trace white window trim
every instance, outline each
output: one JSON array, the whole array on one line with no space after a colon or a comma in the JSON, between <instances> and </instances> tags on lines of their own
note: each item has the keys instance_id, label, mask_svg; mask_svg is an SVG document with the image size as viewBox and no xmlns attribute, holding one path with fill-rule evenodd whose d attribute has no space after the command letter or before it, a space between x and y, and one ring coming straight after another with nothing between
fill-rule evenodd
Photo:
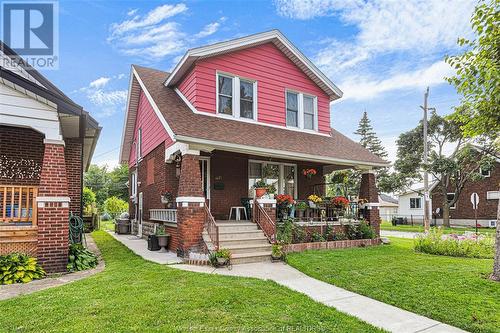
<instances>
[{"instance_id":1,"label":"white window trim","mask_svg":"<svg viewBox=\"0 0 500 333\"><path fill-rule=\"evenodd\" d=\"M131 198L135 200L135 199L137 195L137 188L138 190L137 183L137 178L138 174L137 170L134 170L131 174Z\"/></svg>"},{"instance_id":2,"label":"white window trim","mask_svg":"<svg viewBox=\"0 0 500 333\"><path fill-rule=\"evenodd\" d=\"M138 130L137 134L136 151L136 158L137 162L140 162L142 159L142 127L139 127Z\"/></svg>"},{"instance_id":3,"label":"white window trim","mask_svg":"<svg viewBox=\"0 0 500 333\"><path fill-rule=\"evenodd\" d=\"M422 209L422 201L423 201L421 197L413 197L409 198L409 208L412 209ZM420 201L419 207L411 207L411 203L412 199L419 199Z\"/></svg>"},{"instance_id":4,"label":"white window trim","mask_svg":"<svg viewBox=\"0 0 500 333\"><path fill-rule=\"evenodd\" d=\"M291 166L295 167L294 182L294 199L298 199L298 173L297 164L292 163L276 162L267 161L261 160L249 159L247 165L247 169L248 169L247 173L248 175L249 168L249 164L252 163L258 163L262 164L262 168L263 168L268 164L278 165L279 167L279 178L278 183L277 194L283 194L284 192L284 166Z\"/></svg>"},{"instance_id":5,"label":"white window trim","mask_svg":"<svg viewBox=\"0 0 500 333\"><path fill-rule=\"evenodd\" d=\"M456 201L454 205L449 207L451 209L456 209L456 205L457 203ZM450 193L452 192L446 194L448 195L446 196L451 195L455 195L455 193ZM448 201L447 197L446 200Z\"/></svg>"},{"instance_id":6,"label":"white window trim","mask_svg":"<svg viewBox=\"0 0 500 333\"><path fill-rule=\"evenodd\" d=\"M258 118L257 95L257 80L239 76L229 73L220 71L216 71L216 114L220 117L242 120L247 121L256 122ZM219 112L219 76L230 78L232 79L232 89L233 93L232 100L232 110L233 114L231 115L224 114ZM241 117L240 112L240 80L251 82L253 85L253 119L249 118Z\"/></svg>"},{"instance_id":7,"label":"white window trim","mask_svg":"<svg viewBox=\"0 0 500 333\"><path fill-rule=\"evenodd\" d=\"M491 170L488 170L488 174L487 175L483 175L482 170L482 168L480 168L479 171L482 176L486 178L492 177L491 176Z\"/></svg>"},{"instance_id":8,"label":"white window trim","mask_svg":"<svg viewBox=\"0 0 500 333\"><path fill-rule=\"evenodd\" d=\"M486 196L487 200L498 200L500 197L500 191L487 191L487 192Z\"/></svg>"},{"instance_id":9,"label":"white window trim","mask_svg":"<svg viewBox=\"0 0 500 333\"><path fill-rule=\"evenodd\" d=\"M305 93L291 89L285 89L285 124L287 128L294 129L299 129L308 132L314 133L318 132L318 101L317 96L311 94ZM298 98L298 126L292 126L287 124L287 93L292 93L297 94ZM304 96L313 98L314 117L313 124L314 129L304 129Z\"/></svg>"}]
</instances>

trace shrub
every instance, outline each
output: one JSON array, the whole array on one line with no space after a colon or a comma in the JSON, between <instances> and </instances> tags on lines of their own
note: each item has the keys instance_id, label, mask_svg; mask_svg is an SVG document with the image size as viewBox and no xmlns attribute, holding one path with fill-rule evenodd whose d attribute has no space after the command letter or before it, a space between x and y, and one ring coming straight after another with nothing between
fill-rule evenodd
<instances>
[{"instance_id":1,"label":"shrub","mask_svg":"<svg viewBox=\"0 0 500 333\"><path fill-rule=\"evenodd\" d=\"M70 272L85 270L93 268L97 266L98 262L97 256L93 253L87 249L81 244L71 244L69 248L69 256L68 260L67 269Z\"/></svg>"},{"instance_id":2,"label":"shrub","mask_svg":"<svg viewBox=\"0 0 500 333\"><path fill-rule=\"evenodd\" d=\"M113 196L105 200L104 204L104 208L106 212L110 214L112 218L114 218L118 215L126 211L128 211L128 203L123 200L118 198L118 197Z\"/></svg>"},{"instance_id":3,"label":"shrub","mask_svg":"<svg viewBox=\"0 0 500 333\"><path fill-rule=\"evenodd\" d=\"M293 224L291 219L285 219L282 224L278 224L277 229L277 234L276 236L277 240L285 244L289 244L292 243L292 234Z\"/></svg>"},{"instance_id":4,"label":"shrub","mask_svg":"<svg viewBox=\"0 0 500 333\"><path fill-rule=\"evenodd\" d=\"M302 243L306 241L307 239L307 235L306 228L302 226L297 225L293 225L293 231L292 229L293 239L293 243Z\"/></svg>"},{"instance_id":5,"label":"shrub","mask_svg":"<svg viewBox=\"0 0 500 333\"><path fill-rule=\"evenodd\" d=\"M28 256L29 255L18 253L13 253L6 255L0 256L0 284L26 283L36 279L40 279L46 276L45 272L37 262L36 258Z\"/></svg>"},{"instance_id":6,"label":"shrub","mask_svg":"<svg viewBox=\"0 0 500 333\"><path fill-rule=\"evenodd\" d=\"M333 240L335 241L346 240L348 239L347 235L343 232L337 232L333 233Z\"/></svg>"},{"instance_id":7,"label":"shrub","mask_svg":"<svg viewBox=\"0 0 500 333\"><path fill-rule=\"evenodd\" d=\"M366 221L362 221L357 225L346 225L345 227L345 231L347 238L351 240L360 239L372 239L376 237L376 235L374 229L369 225L368 225Z\"/></svg>"},{"instance_id":8,"label":"shrub","mask_svg":"<svg viewBox=\"0 0 500 333\"><path fill-rule=\"evenodd\" d=\"M313 233L312 233L311 237L311 241L314 242L324 242L325 240L325 239L321 233L315 232Z\"/></svg>"},{"instance_id":9,"label":"shrub","mask_svg":"<svg viewBox=\"0 0 500 333\"><path fill-rule=\"evenodd\" d=\"M483 235L476 236L475 234L461 235L452 234L444 235L441 228L433 228L429 233L416 237L414 241L414 247L415 251L431 254L460 257L483 258L494 258L494 237Z\"/></svg>"}]
</instances>

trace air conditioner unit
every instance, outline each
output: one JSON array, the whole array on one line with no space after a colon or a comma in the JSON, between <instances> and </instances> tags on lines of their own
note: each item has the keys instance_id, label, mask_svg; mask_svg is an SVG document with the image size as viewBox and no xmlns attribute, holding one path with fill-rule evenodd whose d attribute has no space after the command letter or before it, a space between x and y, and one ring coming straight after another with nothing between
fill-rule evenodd
<instances>
[{"instance_id":1,"label":"air conditioner unit","mask_svg":"<svg viewBox=\"0 0 500 333\"><path fill-rule=\"evenodd\" d=\"M497 222L497 220L490 220L489 223L489 227L492 228L496 228Z\"/></svg>"}]
</instances>

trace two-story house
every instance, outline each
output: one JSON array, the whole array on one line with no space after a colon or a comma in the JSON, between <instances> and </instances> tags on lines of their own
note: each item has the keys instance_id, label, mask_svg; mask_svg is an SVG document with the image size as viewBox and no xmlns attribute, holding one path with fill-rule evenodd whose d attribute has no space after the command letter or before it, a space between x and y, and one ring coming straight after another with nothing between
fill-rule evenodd
<instances>
[{"instance_id":1,"label":"two-story house","mask_svg":"<svg viewBox=\"0 0 500 333\"><path fill-rule=\"evenodd\" d=\"M261 254L269 250L266 238L259 239L263 234L272 240L275 227L276 203L274 199L259 199L255 202L252 217L240 212L242 221L224 225L222 220L235 219L234 208L242 205L242 199L254 197L253 185L263 178L275 186L277 194L288 194L297 199L306 199L309 194L324 192L324 175L336 169L355 168L364 170L360 196L368 202L367 218L378 232L379 220L377 205L378 199L373 168L388 166L386 162L331 128L330 103L342 97L341 90L276 29L271 31L188 50L171 73L132 65L128 101L120 157L121 163L128 163L130 170L130 214L133 220L133 232L141 236L151 233L159 222L165 225L171 236L169 248L184 256L193 251L204 251L206 240L228 248L229 227L248 226L249 232L236 239L248 238L246 244ZM162 192L172 194L176 206L169 208L162 201ZM234 247L234 257L253 256ZM306 177L302 172L307 169L317 170L316 176ZM257 222L260 230L255 230L248 223Z\"/></svg>"}]
</instances>

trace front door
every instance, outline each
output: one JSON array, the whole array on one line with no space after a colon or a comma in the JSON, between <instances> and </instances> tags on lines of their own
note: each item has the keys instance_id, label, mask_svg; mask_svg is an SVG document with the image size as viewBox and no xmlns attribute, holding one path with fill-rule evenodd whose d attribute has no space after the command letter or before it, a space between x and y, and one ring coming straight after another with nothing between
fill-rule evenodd
<instances>
[{"instance_id":1,"label":"front door","mask_svg":"<svg viewBox=\"0 0 500 333\"><path fill-rule=\"evenodd\" d=\"M199 158L200 164L200 169L202 181L202 188L204 196L208 202L209 208L210 206L210 158L208 157L201 157Z\"/></svg>"},{"instance_id":2,"label":"front door","mask_svg":"<svg viewBox=\"0 0 500 333\"><path fill-rule=\"evenodd\" d=\"M138 195L138 214L137 218L138 228L137 236L140 237L142 237L142 229L143 211L143 194L141 191Z\"/></svg>"}]
</instances>

